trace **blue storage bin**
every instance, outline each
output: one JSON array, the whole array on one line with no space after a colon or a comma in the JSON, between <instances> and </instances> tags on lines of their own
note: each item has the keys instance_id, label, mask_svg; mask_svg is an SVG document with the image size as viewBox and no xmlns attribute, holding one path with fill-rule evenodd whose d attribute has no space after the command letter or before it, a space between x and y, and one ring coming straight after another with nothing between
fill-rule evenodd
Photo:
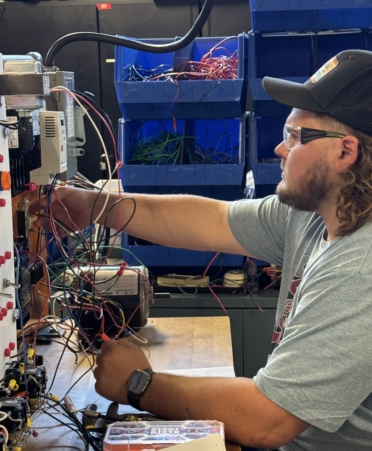
<instances>
[{"instance_id":1,"label":"blue storage bin","mask_svg":"<svg viewBox=\"0 0 372 451\"><path fill-rule=\"evenodd\" d=\"M206 267L214 256L215 252L196 251L155 245L135 245L135 237L122 233L123 259L129 264L139 264L134 255L147 267L174 267L191 266ZM244 262L244 256L231 254L220 254L213 263L212 266L226 266L238 268L243 266Z\"/></svg>"},{"instance_id":2,"label":"blue storage bin","mask_svg":"<svg viewBox=\"0 0 372 451\"><path fill-rule=\"evenodd\" d=\"M250 162L254 178L255 186L260 185L275 185L279 183L281 179L280 158L278 158L274 152L275 147L283 140L283 128L286 118L282 116L268 117L258 117L252 116L249 118L250 132Z\"/></svg>"},{"instance_id":3,"label":"blue storage bin","mask_svg":"<svg viewBox=\"0 0 372 451\"><path fill-rule=\"evenodd\" d=\"M147 137L151 137L164 130L175 134L173 120L154 120L140 121L119 119L119 126L118 144L120 159L124 163L121 170L122 184L130 190L139 187L145 188L147 192L155 187L163 187L169 192L168 187L188 187L203 195L211 195L210 191L213 186L242 186L245 169L246 153L246 117L242 119L203 119L177 120L177 133L184 138L185 147L183 151L183 162L187 162L188 157L185 149L188 148L187 142L194 141L205 150L208 146L218 148L220 152L228 151L233 157L232 163L214 164L160 164L148 165L131 163L136 145ZM204 188L203 193L195 186Z\"/></svg>"},{"instance_id":4,"label":"blue storage bin","mask_svg":"<svg viewBox=\"0 0 372 451\"><path fill-rule=\"evenodd\" d=\"M252 26L253 30L263 32L287 31L298 30L321 30L334 29L367 28L371 27L372 21L372 5L370 0L250 0L250 4L252 17Z\"/></svg>"},{"instance_id":5,"label":"blue storage bin","mask_svg":"<svg viewBox=\"0 0 372 451\"><path fill-rule=\"evenodd\" d=\"M262 77L267 76L276 77L300 83L304 83L308 79L325 63L339 52L348 49L358 49L367 50L372 49L372 33L362 31L351 30L342 32L335 31L317 34L311 33L301 34L285 33L266 35L259 33L249 33L249 85L250 93L253 103L253 110L256 116L264 116L285 115L289 113L289 108L274 101L267 95L262 86Z\"/></svg>"},{"instance_id":6,"label":"blue storage bin","mask_svg":"<svg viewBox=\"0 0 372 451\"><path fill-rule=\"evenodd\" d=\"M310 78L321 66L338 53L344 50L351 49L372 50L372 33L358 30L333 30L331 31L317 34L310 32L301 34L295 33L287 33L265 34L249 32L249 78L261 78L265 76L278 77L305 77Z\"/></svg>"},{"instance_id":7,"label":"blue storage bin","mask_svg":"<svg viewBox=\"0 0 372 451\"><path fill-rule=\"evenodd\" d=\"M250 79L249 90L249 96L251 100L252 104L252 109L256 116L283 116L285 117L289 115L292 109L292 108L286 105L280 103L274 100L267 94L262 85L262 78L257 79ZM303 83L307 81L308 77L280 77L283 79L299 83Z\"/></svg>"},{"instance_id":8,"label":"blue storage bin","mask_svg":"<svg viewBox=\"0 0 372 451\"><path fill-rule=\"evenodd\" d=\"M117 46L115 50L115 85L120 108L124 118L133 120L140 119L199 118L217 118L221 117L238 118L242 117L246 109L246 103L248 79L248 37L247 33L242 33L235 39L231 39L223 43L220 49L213 52L213 56L219 56L226 55L226 50L231 54L238 51L238 78L225 80L181 80L176 83L168 80L164 81L129 81L127 67L132 65L149 71L163 64L179 70L181 64L191 60L197 61L224 38L220 37L206 38L197 38L188 46L176 52L161 54L155 54ZM167 44L175 41L175 39L146 39L141 41L153 44Z\"/></svg>"}]
</instances>

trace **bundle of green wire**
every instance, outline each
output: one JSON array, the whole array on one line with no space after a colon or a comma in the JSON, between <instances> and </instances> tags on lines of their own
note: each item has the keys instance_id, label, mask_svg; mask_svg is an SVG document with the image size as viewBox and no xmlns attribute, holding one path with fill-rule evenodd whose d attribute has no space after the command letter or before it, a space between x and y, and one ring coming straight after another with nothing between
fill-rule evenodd
<instances>
[{"instance_id":1,"label":"bundle of green wire","mask_svg":"<svg viewBox=\"0 0 372 451\"><path fill-rule=\"evenodd\" d=\"M167 131L160 131L153 135L145 137L136 144L133 149L133 156L130 161L132 164L153 165L159 165L180 164L182 163L183 155L184 137Z\"/></svg>"}]
</instances>

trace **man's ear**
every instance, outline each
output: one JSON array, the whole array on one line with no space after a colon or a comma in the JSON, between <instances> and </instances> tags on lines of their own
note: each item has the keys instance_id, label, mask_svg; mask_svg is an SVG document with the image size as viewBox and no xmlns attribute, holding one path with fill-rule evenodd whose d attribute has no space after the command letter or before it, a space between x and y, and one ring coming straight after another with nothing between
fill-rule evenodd
<instances>
[{"instance_id":1,"label":"man's ear","mask_svg":"<svg viewBox=\"0 0 372 451\"><path fill-rule=\"evenodd\" d=\"M351 135L347 135L339 140L338 155L336 167L336 171L340 173L345 172L353 165L356 163L360 151L359 146L359 142L357 138Z\"/></svg>"}]
</instances>

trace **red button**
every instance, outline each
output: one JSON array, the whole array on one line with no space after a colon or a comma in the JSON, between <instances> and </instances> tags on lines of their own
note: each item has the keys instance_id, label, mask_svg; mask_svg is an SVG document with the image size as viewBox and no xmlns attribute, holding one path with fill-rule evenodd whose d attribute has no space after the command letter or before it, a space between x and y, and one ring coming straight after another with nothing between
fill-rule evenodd
<instances>
[{"instance_id":1,"label":"red button","mask_svg":"<svg viewBox=\"0 0 372 451\"><path fill-rule=\"evenodd\" d=\"M13 308L13 302L12 301L8 301L7 304L7 308L8 310L12 310Z\"/></svg>"},{"instance_id":2,"label":"red button","mask_svg":"<svg viewBox=\"0 0 372 451\"><path fill-rule=\"evenodd\" d=\"M29 182L25 184L26 189L30 192L32 192L36 191L37 187L36 183L32 182Z\"/></svg>"},{"instance_id":3,"label":"red button","mask_svg":"<svg viewBox=\"0 0 372 451\"><path fill-rule=\"evenodd\" d=\"M4 320L3 319L3 315L4 316L2 312L0 310L0 321Z\"/></svg>"},{"instance_id":4,"label":"red button","mask_svg":"<svg viewBox=\"0 0 372 451\"><path fill-rule=\"evenodd\" d=\"M5 256L0 256L0 264L4 264L5 262Z\"/></svg>"},{"instance_id":5,"label":"red button","mask_svg":"<svg viewBox=\"0 0 372 451\"><path fill-rule=\"evenodd\" d=\"M7 312L9 311L5 308L1 308L1 314L2 312L3 316L7 316Z\"/></svg>"},{"instance_id":6,"label":"red button","mask_svg":"<svg viewBox=\"0 0 372 451\"><path fill-rule=\"evenodd\" d=\"M0 200L0 207L5 207L6 205L6 199L2 198Z\"/></svg>"},{"instance_id":7,"label":"red button","mask_svg":"<svg viewBox=\"0 0 372 451\"><path fill-rule=\"evenodd\" d=\"M9 251L6 251L5 254L5 259L11 259L12 255L13 254Z\"/></svg>"},{"instance_id":8,"label":"red button","mask_svg":"<svg viewBox=\"0 0 372 451\"><path fill-rule=\"evenodd\" d=\"M14 350L16 345L15 344L14 342L10 342L9 344L9 348L10 350Z\"/></svg>"},{"instance_id":9,"label":"red button","mask_svg":"<svg viewBox=\"0 0 372 451\"><path fill-rule=\"evenodd\" d=\"M4 161L4 155L2 154L0 154L0 163L3 163Z\"/></svg>"},{"instance_id":10,"label":"red button","mask_svg":"<svg viewBox=\"0 0 372 451\"><path fill-rule=\"evenodd\" d=\"M5 357L9 357L11 354L11 350L8 348L7 347L4 351L4 355Z\"/></svg>"}]
</instances>

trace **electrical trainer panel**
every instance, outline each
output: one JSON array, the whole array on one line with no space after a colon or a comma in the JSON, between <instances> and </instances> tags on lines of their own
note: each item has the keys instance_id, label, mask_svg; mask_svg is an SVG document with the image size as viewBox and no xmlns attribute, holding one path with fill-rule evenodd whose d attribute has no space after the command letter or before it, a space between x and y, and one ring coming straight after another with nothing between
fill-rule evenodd
<instances>
[{"instance_id":1,"label":"electrical trainer panel","mask_svg":"<svg viewBox=\"0 0 372 451\"><path fill-rule=\"evenodd\" d=\"M1 232L0 249L0 377L2 378L5 373L6 363L9 363L12 355L17 353L16 344L16 321L19 311L17 310L14 286L14 266L13 235L11 185L8 148L8 132L6 128L0 126L0 175L1 179L0 196L0 228ZM6 121L5 97L0 97L0 121ZM2 73L2 58L0 54L0 73Z\"/></svg>"}]
</instances>

